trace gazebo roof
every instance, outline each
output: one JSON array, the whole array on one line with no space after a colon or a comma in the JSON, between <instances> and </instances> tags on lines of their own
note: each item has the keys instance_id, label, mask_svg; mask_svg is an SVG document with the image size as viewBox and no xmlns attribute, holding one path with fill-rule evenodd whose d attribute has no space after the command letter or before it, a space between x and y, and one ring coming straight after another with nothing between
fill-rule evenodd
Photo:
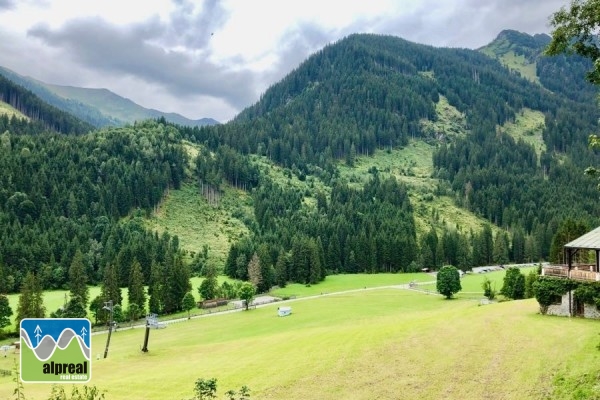
<instances>
[{"instance_id":1,"label":"gazebo roof","mask_svg":"<svg viewBox=\"0 0 600 400\"><path fill-rule=\"evenodd\" d=\"M600 250L600 227L597 228L564 245L565 248L580 249L587 249Z\"/></svg>"}]
</instances>

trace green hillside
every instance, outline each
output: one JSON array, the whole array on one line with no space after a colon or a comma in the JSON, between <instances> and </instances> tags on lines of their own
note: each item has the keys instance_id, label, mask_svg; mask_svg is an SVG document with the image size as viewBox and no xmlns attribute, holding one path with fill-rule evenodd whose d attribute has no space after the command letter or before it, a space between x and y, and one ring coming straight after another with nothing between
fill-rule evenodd
<instances>
[{"instance_id":1,"label":"green hillside","mask_svg":"<svg viewBox=\"0 0 600 400\"><path fill-rule=\"evenodd\" d=\"M120 126L138 121L163 117L168 121L177 124L187 126L201 126L219 124L216 120L209 118L204 118L196 120L191 120L176 113L167 113L157 110L145 108L106 89L83 88L70 86L54 85L21 75L0 65L0 75L30 91L47 103L84 121L96 127Z\"/></svg>"},{"instance_id":2,"label":"green hillside","mask_svg":"<svg viewBox=\"0 0 600 400\"><path fill-rule=\"evenodd\" d=\"M191 120L176 113L166 113L158 110L145 108L126 98L120 96L106 89L84 88L69 86L65 86L42 83L42 85L53 93L66 99L73 100L94 108L104 115L119 122L119 124L127 123L163 117L168 121L179 125L196 126L211 125L219 122L209 118L205 118L197 120Z\"/></svg>"},{"instance_id":3,"label":"green hillside","mask_svg":"<svg viewBox=\"0 0 600 400\"><path fill-rule=\"evenodd\" d=\"M13 116L20 118L28 119L28 117L17 110L13 107L6 103L0 101L0 115L6 115L9 119Z\"/></svg>"}]
</instances>

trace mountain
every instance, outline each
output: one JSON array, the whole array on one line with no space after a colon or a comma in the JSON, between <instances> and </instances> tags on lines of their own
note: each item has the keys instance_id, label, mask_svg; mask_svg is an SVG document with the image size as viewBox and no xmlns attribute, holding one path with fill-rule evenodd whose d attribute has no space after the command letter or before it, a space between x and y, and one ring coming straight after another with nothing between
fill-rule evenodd
<instances>
[{"instance_id":1,"label":"mountain","mask_svg":"<svg viewBox=\"0 0 600 400\"><path fill-rule=\"evenodd\" d=\"M70 113L96 127L113 126L120 126L137 121L163 117L168 121L179 125L190 126L201 126L218 124L219 122L210 118L204 118L196 120L191 120L176 113L166 113L158 110L145 108L106 89L78 88L80 87L54 85L20 75L4 67L0 67L0 74L31 91L48 103L60 109Z\"/></svg>"},{"instance_id":2,"label":"mountain","mask_svg":"<svg viewBox=\"0 0 600 400\"><path fill-rule=\"evenodd\" d=\"M433 145L434 191L417 186L408 187L426 198L451 197L456 205L520 236L499 244L503 249L519 237L528 237L527 258L538 260L548 257L553 234L565 218L584 220L592 226L600 222L595 181L582 173L586 166L600 164L599 157L587 148L588 134L594 131L599 114L595 102L587 101L590 96L568 87L586 87L584 75L577 72L584 64L578 60L541 57L545 36L532 37L522 45L522 57L535 61L536 79L528 79L479 50L439 48L410 42L397 37L356 33L328 46L311 56L288 75L268 89L257 103L244 110L230 124L183 131L187 136L216 149L223 144L244 154L259 154L290 170L300 179L318 178L332 188L341 180L340 165L353 166L358 156L362 165L371 165L370 156L407 147L416 140ZM262 230L257 241L267 232L275 237L290 241L281 231L269 231L277 226L293 226L294 222L275 214L257 212ZM410 177L410 168L397 169L390 165L383 170L369 168L370 173L381 176ZM307 224L297 229L309 236L320 229ZM475 265L494 262L489 252L489 257L477 259ZM351 265L346 252L342 270ZM331 230L320 237L329 237Z\"/></svg>"},{"instance_id":3,"label":"mountain","mask_svg":"<svg viewBox=\"0 0 600 400\"><path fill-rule=\"evenodd\" d=\"M33 93L25 88L0 75L0 102L3 106L1 107L4 112L0 116L0 132L9 131L13 133L38 133L42 131L53 131L66 134L81 134L86 133L93 129L93 126L84 121L79 119L71 114L49 104L41 99Z\"/></svg>"},{"instance_id":4,"label":"mountain","mask_svg":"<svg viewBox=\"0 0 600 400\"><path fill-rule=\"evenodd\" d=\"M509 69L517 71L524 77L543 86L548 90L562 94L573 100L585 102L594 102L598 92L598 88L585 80L584 76L592 67L591 61L578 55L570 55L548 56L544 55L545 47L551 42L551 37L546 34L531 35L513 30L503 30L493 41L478 50L483 53L498 60Z\"/></svg>"}]
</instances>

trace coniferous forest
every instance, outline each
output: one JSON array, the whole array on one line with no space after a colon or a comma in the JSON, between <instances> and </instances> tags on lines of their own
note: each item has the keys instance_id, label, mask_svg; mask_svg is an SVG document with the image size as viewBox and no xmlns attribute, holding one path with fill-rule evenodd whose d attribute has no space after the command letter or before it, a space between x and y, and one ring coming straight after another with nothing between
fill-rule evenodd
<instances>
[{"instance_id":1,"label":"coniferous forest","mask_svg":"<svg viewBox=\"0 0 600 400\"><path fill-rule=\"evenodd\" d=\"M188 292L185 283L174 282L189 275L189 260L181 249L178 237L149 231L144 223L170 190L178 190L185 181L198 187L198 196L216 202L224 185L249 193L254 215L245 221L250 233L232 243L224 265L213 266L233 279L252 280L250 262L259 259L259 293L290 282L314 284L335 273L409 272L451 264L466 270L476 265L549 260L554 236L567 221L582 221L589 227L597 226L600 209L595 181L582 173L586 166L598 164L598 155L587 147L587 136L595 130L599 116L593 88L578 80L581 90L569 90L561 79L576 76L585 63L577 58L539 56L544 38L508 37L517 44L534 46L528 56L537 59L538 84L476 50L438 48L412 43L396 37L372 35L352 35L315 53L228 124L203 127L178 126L162 119L145 121L119 128L93 129L89 124L46 104L29 91L0 77L0 97L31 119L0 116L0 292L19 292L28 272L35 273L44 289L69 288L69 270L80 251L88 284L99 285L114 273L120 287L127 287L138 267L144 284L155 290ZM456 204L489 222L480 232L434 227L420 231L416 225L410 186L386 172L371 168L365 181L354 185L340 175L339 164L351 167L357 158L404 147L417 140L434 145L433 176L441 182L436 195L451 196ZM537 153L532 145L507 134L498 127L513 121L525 109L544 113L543 152ZM464 132L425 129L423 121L437 121L436 105L442 97L465 117ZM299 180L317 179L324 184L307 193L271 178L262 168L259 158L274 164ZM153 310L167 312L181 310L181 301L164 295ZM198 149L194 154L186 150L186 145Z\"/></svg>"}]
</instances>

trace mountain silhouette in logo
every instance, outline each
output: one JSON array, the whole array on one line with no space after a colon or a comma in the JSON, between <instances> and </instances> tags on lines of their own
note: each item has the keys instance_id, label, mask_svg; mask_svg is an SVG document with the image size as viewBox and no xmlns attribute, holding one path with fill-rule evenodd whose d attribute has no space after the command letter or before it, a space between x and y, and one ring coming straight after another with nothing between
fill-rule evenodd
<instances>
[{"instance_id":1,"label":"mountain silhouette in logo","mask_svg":"<svg viewBox=\"0 0 600 400\"><path fill-rule=\"evenodd\" d=\"M57 348L63 350L68 347L72 340L76 339L78 342L83 355L88 359L90 359L90 348L85 344L84 340L71 329L66 327L61 333L57 341L55 341L53 337L49 335L45 335L36 346L34 346L26 330L21 329L21 336L25 341L27 346L32 349L38 359L42 361L49 359Z\"/></svg>"}]
</instances>

